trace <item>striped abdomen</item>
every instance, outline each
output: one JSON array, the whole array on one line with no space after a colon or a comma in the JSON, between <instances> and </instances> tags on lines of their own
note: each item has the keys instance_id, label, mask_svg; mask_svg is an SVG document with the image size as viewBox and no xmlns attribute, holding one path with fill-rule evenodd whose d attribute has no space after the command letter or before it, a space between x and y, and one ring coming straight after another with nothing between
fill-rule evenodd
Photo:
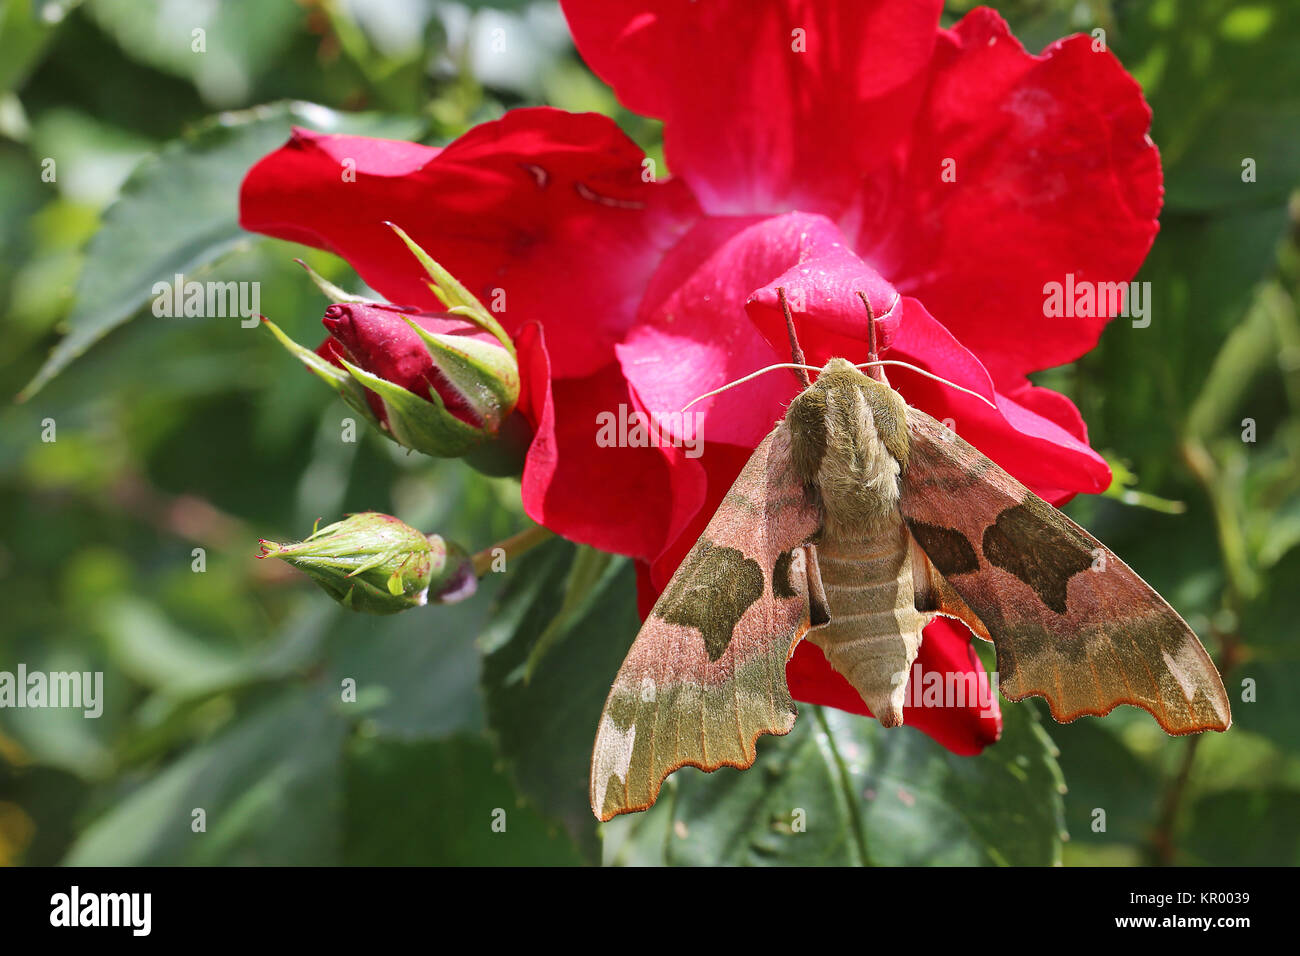
<instances>
[{"instance_id":1,"label":"striped abdomen","mask_svg":"<svg viewBox=\"0 0 1300 956\"><path fill-rule=\"evenodd\" d=\"M830 612L830 623L809 633L807 638L820 647L831 665L851 683L883 726L900 726L908 674L919 649L922 629L932 616L915 609L910 537L901 519L895 519L867 538L824 537L816 547Z\"/></svg>"}]
</instances>

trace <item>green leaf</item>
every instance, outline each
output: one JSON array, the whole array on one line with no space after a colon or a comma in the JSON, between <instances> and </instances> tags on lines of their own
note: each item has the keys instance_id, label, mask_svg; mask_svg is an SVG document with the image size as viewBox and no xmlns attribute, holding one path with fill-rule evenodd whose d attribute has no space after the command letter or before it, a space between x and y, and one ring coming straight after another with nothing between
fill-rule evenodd
<instances>
[{"instance_id":1,"label":"green leaf","mask_svg":"<svg viewBox=\"0 0 1300 956\"><path fill-rule=\"evenodd\" d=\"M1293 549L1271 569L1264 588L1243 609L1238 631L1249 647L1249 657L1226 677L1226 689L1232 704L1235 731L1239 729L1259 733L1293 754L1300 754L1300 711L1295 704L1300 695L1300 645L1296 640L1296 615L1295 582L1300 579L1300 551Z\"/></svg>"},{"instance_id":2,"label":"green leaf","mask_svg":"<svg viewBox=\"0 0 1300 956\"><path fill-rule=\"evenodd\" d=\"M1133 469L1151 491L1158 492L1166 475L1179 461L1178 442L1186 415L1206 381L1223 342L1250 306L1254 286L1276 266L1276 247L1286 230L1287 214L1285 206L1260 210L1250 209L1212 217L1182 215L1169 211L1161 214L1162 232L1137 279L1150 282L1148 327L1134 327L1129 319L1117 318L1108 325L1097 348L1078 362L1088 382L1078 393L1093 445L1115 449L1120 456L1133 460Z\"/></svg>"},{"instance_id":3,"label":"green leaf","mask_svg":"<svg viewBox=\"0 0 1300 956\"><path fill-rule=\"evenodd\" d=\"M59 26L80 0L9 0L0 7L0 91L12 90L23 82L40 59Z\"/></svg>"},{"instance_id":4,"label":"green leaf","mask_svg":"<svg viewBox=\"0 0 1300 956\"><path fill-rule=\"evenodd\" d=\"M155 68L192 81L209 104L231 106L247 101L256 77L273 66L292 38L305 11L292 0L223 0L219 3L187 5L182 12L167 0L88 0L86 7L93 19L133 58Z\"/></svg>"},{"instance_id":5,"label":"green leaf","mask_svg":"<svg viewBox=\"0 0 1300 956\"><path fill-rule=\"evenodd\" d=\"M124 721L131 686L121 674L106 665L110 662L96 649L80 646L60 634L18 640L16 644L0 644L0 670L14 671L16 662L24 662L29 673L44 672L103 673L103 685L95 691L103 715L87 720L86 708L64 707L32 708L7 707L0 709L0 762L11 761L20 766L32 763L59 768L89 781L107 779L117 768L113 746Z\"/></svg>"},{"instance_id":6,"label":"green leaf","mask_svg":"<svg viewBox=\"0 0 1300 956\"><path fill-rule=\"evenodd\" d=\"M726 768L707 775L691 768L676 773L652 809L606 823L606 863L657 863L677 865L855 865L867 862L876 865L1045 865L1059 863L1063 825L1062 780L1051 743L1030 706L1006 705L1003 738L978 757L957 757L912 728L885 730L872 720L832 709L802 705L794 732L784 738L762 737L755 766L743 772Z\"/></svg>"},{"instance_id":7,"label":"green leaf","mask_svg":"<svg viewBox=\"0 0 1300 956\"><path fill-rule=\"evenodd\" d=\"M1291 310L1290 301L1277 284L1271 282L1257 289L1241 321L1232 327L1209 368L1198 395L1187 412L1185 428L1188 434L1204 440L1226 431L1237 437L1240 433L1240 409L1256 378L1262 373L1276 366L1281 344L1276 340L1277 313Z\"/></svg>"},{"instance_id":8,"label":"green leaf","mask_svg":"<svg viewBox=\"0 0 1300 956\"><path fill-rule=\"evenodd\" d=\"M340 757L346 724L331 693L325 689L292 688L276 699L263 704L214 739L189 750L182 758L154 775L85 830L63 862L72 866L241 864L322 865L338 862L340 842L338 815L342 792ZM194 832L195 809L206 814L206 832Z\"/></svg>"},{"instance_id":9,"label":"green leaf","mask_svg":"<svg viewBox=\"0 0 1300 956\"><path fill-rule=\"evenodd\" d=\"M556 825L547 823L535 810L520 804L507 775L497 768L491 746L481 739L455 737L441 741L409 742L361 738L349 747L346 776L347 810L343 860L349 865L484 865L547 866L579 864L581 860L573 844Z\"/></svg>"},{"instance_id":10,"label":"green leaf","mask_svg":"<svg viewBox=\"0 0 1300 956\"><path fill-rule=\"evenodd\" d=\"M1265 568L1273 566L1292 549L1300 544L1300 493L1295 493L1271 514L1262 511L1252 513L1263 527L1262 531L1263 543L1260 548L1259 561Z\"/></svg>"},{"instance_id":11,"label":"green leaf","mask_svg":"<svg viewBox=\"0 0 1300 956\"><path fill-rule=\"evenodd\" d=\"M586 574L592 568L577 561L577 549L567 541L553 540L526 554L510 569L508 587L481 642L490 652L484 663L484 686L487 694L488 722L522 792L546 813L561 821L591 861L598 858L596 823L589 806L588 785L591 750L599 717L611 682L640 625L635 609L635 577L631 563L615 558L597 575ZM545 632L551 649L538 658L530 675L526 665ZM581 578L590 589L580 599L568 584Z\"/></svg>"},{"instance_id":12,"label":"green leaf","mask_svg":"<svg viewBox=\"0 0 1300 956\"><path fill-rule=\"evenodd\" d=\"M1221 210L1281 203L1300 177L1300 60L1295 55L1293 39L1300 28L1300 8L1291 0L1252 0L1248 5L1230 0L1204 0L1191 4L1159 0L1130 7L1116 38L1116 52L1136 76L1154 107L1152 138L1160 146L1168 208L1182 210ZM1255 162L1254 182L1243 181L1243 161L1249 158Z\"/></svg>"},{"instance_id":13,"label":"green leaf","mask_svg":"<svg viewBox=\"0 0 1300 956\"><path fill-rule=\"evenodd\" d=\"M1060 750L1059 762L1070 787L1065 796L1066 824L1071 837L1069 850L1116 843L1139 846L1147 839L1152 822L1156 817L1162 782L1159 775L1125 744L1114 720L1081 719L1071 724L1053 728L1053 738ZM1093 829L1103 821L1097 810L1104 811L1105 830Z\"/></svg>"},{"instance_id":14,"label":"green leaf","mask_svg":"<svg viewBox=\"0 0 1300 956\"><path fill-rule=\"evenodd\" d=\"M529 681L548 651L570 632L570 626L582 615L589 613L591 604L603 589L603 579L611 573L617 574L621 571L612 555L589 547L580 547L571 566L565 583L564 596L560 609L535 642L525 664L525 681Z\"/></svg>"},{"instance_id":15,"label":"green leaf","mask_svg":"<svg viewBox=\"0 0 1300 956\"><path fill-rule=\"evenodd\" d=\"M415 740L483 729L484 707L479 681L482 663L474 641L488 618L492 590L498 586L490 574L478 594L461 603L426 607L379 621L347 612L339 612L330 640L328 669L330 686L338 688L345 677L355 679L359 691L372 695L373 705L365 713L366 728L379 734Z\"/></svg>"},{"instance_id":16,"label":"green leaf","mask_svg":"<svg viewBox=\"0 0 1300 956\"><path fill-rule=\"evenodd\" d=\"M307 103L284 103L220 116L190 136L166 145L159 155L146 159L129 178L119 199L105 214L103 226L90 242L67 324L67 333L20 397L27 400L95 341L131 317L150 299L155 282L172 282L177 273L190 279L248 237L238 224L238 189L245 174L256 161L285 142L293 125L301 125L322 131L401 138L415 135L421 127L416 120L360 114L350 116Z\"/></svg>"},{"instance_id":17,"label":"green leaf","mask_svg":"<svg viewBox=\"0 0 1300 956\"><path fill-rule=\"evenodd\" d=\"M264 656L265 651L240 652L231 648L216 646L176 626L157 606L134 596L122 595L104 600L97 613L99 631L114 665L138 682L177 698L205 694L248 678L257 668L253 661Z\"/></svg>"},{"instance_id":18,"label":"green leaf","mask_svg":"<svg viewBox=\"0 0 1300 956\"><path fill-rule=\"evenodd\" d=\"M1199 800L1192 806L1190 831L1186 842L1188 850L1206 863L1223 866L1281 865L1300 866L1300 790L1276 787L1259 790L1242 788L1214 793Z\"/></svg>"}]
</instances>

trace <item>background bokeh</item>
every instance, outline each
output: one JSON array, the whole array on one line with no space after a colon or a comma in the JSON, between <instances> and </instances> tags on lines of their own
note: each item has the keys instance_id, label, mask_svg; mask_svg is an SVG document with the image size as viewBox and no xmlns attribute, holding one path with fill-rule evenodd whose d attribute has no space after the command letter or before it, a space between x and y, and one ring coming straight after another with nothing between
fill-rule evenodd
<instances>
[{"instance_id":1,"label":"background bokeh","mask_svg":"<svg viewBox=\"0 0 1300 956\"><path fill-rule=\"evenodd\" d=\"M413 0L5 0L0 13L0 669L103 671L106 707L97 721L65 710L0 710L0 863L943 863L1300 863L1300 418L1300 253L1300 6L1288 0L1024 0L996 4L1029 49L1096 27L1146 90L1167 178L1161 233L1139 278L1152 284L1151 327L1116 320L1085 359L1037 378L1074 398L1118 478L1109 493L1068 507L1183 612L1222 667L1237 721L1229 734L1174 740L1133 708L1059 727L1038 703L1004 704L1006 737L981 758L954 758L910 728L885 735L872 721L808 707L790 738L764 740L754 771L676 774L654 811L598 829L586 806L586 762L601 701L637 625L627 563L556 541L487 580L473 601L378 619L347 613L286 568L254 560L259 536L289 541L346 512L379 508L478 550L526 526L514 484L403 452L362 427L356 444L339 441L346 409L263 333L230 319L156 318L148 306L152 283L172 277L260 282L261 309L299 340L315 342L325 301L291 260L298 255L341 286L361 288L343 262L238 230L236 187L251 162L283 141L291 124L441 143L512 106L537 103L609 113L661 162L658 124L625 112L576 57L555 3ZM20 404L9 402L42 371L67 365ZM529 654L548 626L547 653L529 674ZM352 677L360 688L356 703L340 702L340 681ZM193 29L205 30L206 53L192 53ZM1256 161L1256 181L1242 182L1243 159ZM191 829L194 808L206 811L206 832Z\"/></svg>"}]
</instances>

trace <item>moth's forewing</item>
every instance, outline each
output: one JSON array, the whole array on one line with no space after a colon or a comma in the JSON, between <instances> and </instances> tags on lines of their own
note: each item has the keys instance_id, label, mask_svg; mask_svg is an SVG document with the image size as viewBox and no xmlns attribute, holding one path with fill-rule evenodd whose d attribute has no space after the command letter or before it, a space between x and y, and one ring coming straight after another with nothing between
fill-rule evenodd
<instances>
[{"instance_id":1,"label":"moth's forewing","mask_svg":"<svg viewBox=\"0 0 1300 956\"><path fill-rule=\"evenodd\" d=\"M951 592L940 581L925 597L932 609L969 619L972 613L996 645L1001 690L1011 701L1032 695L1046 697L1055 719L1065 723L1085 714L1104 715L1123 702L1145 708L1170 735L1226 729L1231 723L1230 707L1219 674L1193 632L1164 599L1109 550L1071 520L1024 487L991 460L925 413L909 407L910 453L901 479L900 507L911 534Z\"/></svg>"},{"instance_id":2,"label":"moth's forewing","mask_svg":"<svg viewBox=\"0 0 1300 956\"><path fill-rule=\"evenodd\" d=\"M796 712L786 684L785 666L796 644L810 626L809 575L816 570L805 544L820 528L820 509L791 470L788 428L783 422L759 445L708 526L651 611L617 675L602 714L592 758L590 795L593 812L602 820L652 805L666 776L686 764L710 771L722 766L747 767L753 764L757 736L791 731ZM818 597L820 618L826 617L820 580L810 588Z\"/></svg>"}]
</instances>

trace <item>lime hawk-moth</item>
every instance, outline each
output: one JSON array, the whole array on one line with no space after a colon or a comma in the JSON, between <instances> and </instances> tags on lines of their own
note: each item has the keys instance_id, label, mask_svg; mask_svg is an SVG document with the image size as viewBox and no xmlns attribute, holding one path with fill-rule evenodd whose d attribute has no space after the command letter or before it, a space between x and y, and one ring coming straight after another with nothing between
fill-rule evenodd
<instances>
[{"instance_id":1,"label":"lime hawk-moth","mask_svg":"<svg viewBox=\"0 0 1300 956\"><path fill-rule=\"evenodd\" d=\"M654 605L616 676L598 726L591 766L590 799L599 820L652 806L667 775L687 764L706 770L753 765L759 735L789 733L797 717L784 670L799 640L813 640L885 728L901 725L907 675L919 650L923 628L936 613L956 618L995 646L1001 691L1010 701L1041 695L1058 721L1108 713L1121 702L1144 708L1172 735L1227 729L1232 717L1220 675L1193 632L1161 596L1093 537L933 417L908 405L879 372L870 377L844 359L832 358L792 401L784 417L758 446L704 531ZM796 366L804 365L787 312Z\"/></svg>"}]
</instances>

